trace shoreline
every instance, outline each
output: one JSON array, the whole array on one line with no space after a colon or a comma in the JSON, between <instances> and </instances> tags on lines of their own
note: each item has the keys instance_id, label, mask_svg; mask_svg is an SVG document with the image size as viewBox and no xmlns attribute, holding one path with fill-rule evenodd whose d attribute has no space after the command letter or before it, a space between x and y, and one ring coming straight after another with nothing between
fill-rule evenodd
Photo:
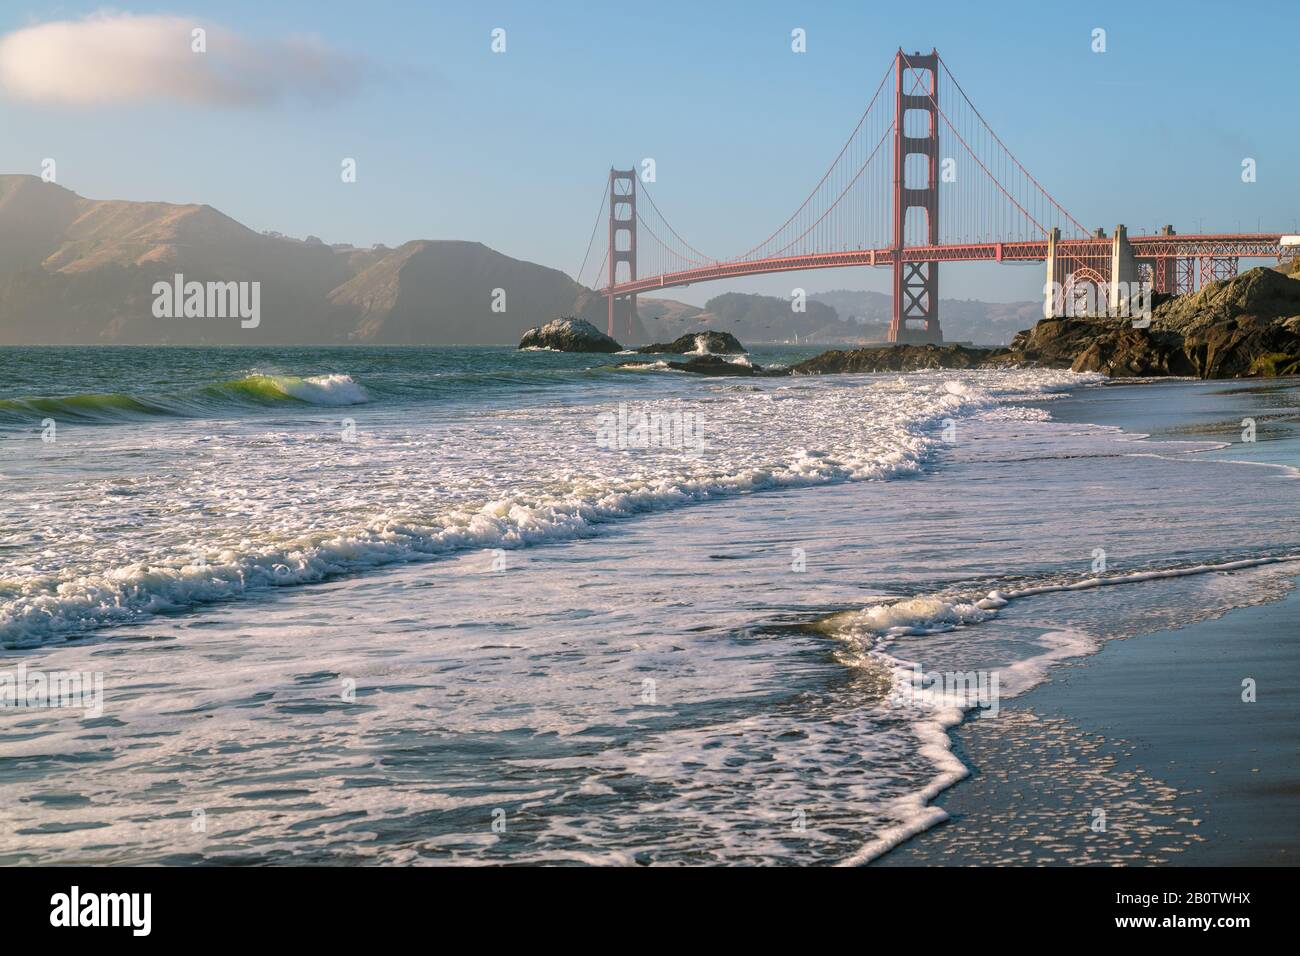
<instances>
[{"instance_id":1,"label":"shoreline","mask_svg":"<svg viewBox=\"0 0 1300 956\"><path fill-rule=\"evenodd\" d=\"M1291 865L1300 854L1300 829L1294 825L1294 801L1300 794L1300 757L1293 742L1295 714L1300 712L1300 656L1294 643L1300 636L1300 576L1291 576L1289 593L1178 626L1106 641L1097 652L1052 669L1045 681L1003 705L1002 720L965 719L948 732L953 754L970 770L930 805L946 817L865 864L880 866L975 865L1130 865L1147 863L1214 866ZM1054 420L1106 425L1158 439L1225 439L1223 418L1170 412L1179 405L1150 402L1150 383L1178 387L1176 382L1106 383L1104 405L1073 398L1048 404ZM1233 446L1227 459L1291 470L1300 423L1272 415L1266 438ZM1248 411L1261 404L1260 395L1298 388L1300 383L1272 381L1245 387L1225 382L1223 392L1244 400ZM1255 701L1247 702L1248 680L1254 681ZM1216 461L1223 450L1195 456Z\"/></svg>"},{"instance_id":2,"label":"shoreline","mask_svg":"<svg viewBox=\"0 0 1300 956\"><path fill-rule=\"evenodd\" d=\"M967 720L952 730L953 751L972 772L945 792L942 807L949 819L872 861L882 866L1019 864L1118 865L1141 862L1212 866L1289 865L1300 856L1300 831L1294 824L1294 801L1300 794L1300 769L1291 729L1300 699L1300 656L1295 653L1294 623L1300 615L1300 588L1285 597L1180 627L1108 642L1098 653L1055 669L1047 681L1002 706L1009 720ZM1256 680L1256 701L1242 701L1245 679ZM1106 814L1106 830L1094 830L1099 810Z\"/></svg>"}]
</instances>

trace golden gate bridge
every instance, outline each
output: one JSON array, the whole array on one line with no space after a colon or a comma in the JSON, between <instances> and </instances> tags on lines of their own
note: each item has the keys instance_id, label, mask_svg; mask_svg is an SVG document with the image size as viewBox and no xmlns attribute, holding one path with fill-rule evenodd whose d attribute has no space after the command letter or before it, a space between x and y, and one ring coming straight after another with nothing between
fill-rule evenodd
<instances>
[{"instance_id":1,"label":"golden gate bridge","mask_svg":"<svg viewBox=\"0 0 1300 956\"><path fill-rule=\"evenodd\" d=\"M1157 292L1182 293L1236 274L1240 257L1281 257L1295 250L1280 233L1178 234L1168 225L1157 235L1130 236L1122 224L1110 235L1084 227L1026 170L981 115L936 51L908 54L899 49L844 146L801 205L767 237L740 254L721 259L699 251L668 222L635 169L612 169L577 280L608 299L608 334L631 333L638 294L708 281L790 271L861 266L891 268L893 301L889 340L897 342L940 342L938 264L957 261L1046 262L1045 316L1059 309L1062 288L1065 298L1097 302L1097 290L1105 290L1109 308L1123 307L1124 289L1141 282ZM595 259L601 222L608 223L603 260Z\"/></svg>"}]
</instances>

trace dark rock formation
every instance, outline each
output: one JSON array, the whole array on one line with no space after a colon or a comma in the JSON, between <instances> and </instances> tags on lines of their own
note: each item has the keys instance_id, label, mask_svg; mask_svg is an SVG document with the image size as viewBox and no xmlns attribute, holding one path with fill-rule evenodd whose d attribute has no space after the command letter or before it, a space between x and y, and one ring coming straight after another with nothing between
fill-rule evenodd
<instances>
[{"instance_id":1,"label":"dark rock formation","mask_svg":"<svg viewBox=\"0 0 1300 956\"><path fill-rule=\"evenodd\" d=\"M1228 281L1210 283L1194 295L1178 297L1155 311L1152 328L1169 329L1182 335L1183 350L1200 378L1222 378L1295 374L1300 360L1300 278L1288 276L1271 269L1256 268Z\"/></svg>"},{"instance_id":2,"label":"dark rock formation","mask_svg":"<svg viewBox=\"0 0 1300 956\"><path fill-rule=\"evenodd\" d=\"M831 350L794 365L790 371L794 374L810 374L859 372L913 371L923 369L946 368L964 369L984 366L995 352L988 349L968 348L956 345L945 346L927 345L899 345L846 350Z\"/></svg>"},{"instance_id":3,"label":"dark rock formation","mask_svg":"<svg viewBox=\"0 0 1300 956\"><path fill-rule=\"evenodd\" d=\"M713 355L734 354L743 354L747 351L735 336L727 332L707 331L685 334L668 344L659 343L639 348L638 352L648 354L680 354L705 353Z\"/></svg>"},{"instance_id":4,"label":"dark rock formation","mask_svg":"<svg viewBox=\"0 0 1300 956\"><path fill-rule=\"evenodd\" d=\"M1175 333L1154 328L1134 329L1131 320L1078 318L1042 320L1032 329L1021 332L1014 339L1009 349L999 350L990 357L990 364L1069 368L1081 372L1101 372L1114 377L1191 376L1196 374L1195 368L1182 351L1182 339Z\"/></svg>"},{"instance_id":5,"label":"dark rock formation","mask_svg":"<svg viewBox=\"0 0 1300 956\"><path fill-rule=\"evenodd\" d=\"M529 329L523 336L517 348L544 348L568 352L583 352L614 353L624 350L620 344L584 320L571 317L562 317L553 320L542 326Z\"/></svg>"},{"instance_id":6,"label":"dark rock formation","mask_svg":"<svg viewBox=\"0 0 1300 956\"><path fill-rule=\"evenodd\" d=\"M686 362L671 361L667 363L670 368L702 375L746 377L765 374L762 367L742 362L733 362L710 355L693 358Z\"/></svg>"},{"instance_id":7,"label":"dark rock formation","mask_svg":"<svg viewBox=\"0 0 1300 956\"><path fill-rule=\"evenodd\" d=\"M734 362L712 355L694 357L686 362L670 361L664 363L668 368L702 375L740 377L749 377L760 375L788 374L787 369L779 372L765 371L762 367L744 362ZM629 361L621 363L618 367L649 366L657 363L642 361Z\"/></svg>"},{"instance_id":8,"label":"dark rock formation","mask_svg":"<svg viewBox=\"0 0 1300 956\"><path fill-rule=\"evenodd\" d=\"M1125 326L1096 335L1074 357L1069 367L1078 372L1100 372L1112 377L1192 376L1197 371L1182 349L1180 340L1175 334Z\"/></svg>"},{"instance_id":9,"label":"dark rock formation","mask_svg":"<svg viewBox=\"0 0 1300 956\"><path fill-rule=\"evenodd\" d=\"M1258 268L1226 281L1210 283L1194 295L1159 297L1148 327L1134 329L1132 319L1101 318L1046 319L1015 336L1009 348L992 350L955 346L913 345L826 352L792 367L793 374L906 371L924 369L1028 366L1069 368L1077 372L1100 372L1113 377L1187 376L1211 379L1300 375L1300 279L1272 269Z\"/></svg>"},{"instance_id":10,"label":"dark rock formation","mask_svg":"<svg viewBox=\"0 0 1300 956\"><path fill-rule=\"evenodd\" d=\"M1300 370L1300 280L1270 269L1256 268L1229 280L1207 284L1198 293L1165 299L1156 305L1149 328L1134 328L1130 320L1102 318L1048 319L1017 335L1008 349L994 352L989 364L1067 367L1079 372L1102 372L1114 377L1189 376L1212 379L1297 374Z\"/></svg>"}]
</instances>

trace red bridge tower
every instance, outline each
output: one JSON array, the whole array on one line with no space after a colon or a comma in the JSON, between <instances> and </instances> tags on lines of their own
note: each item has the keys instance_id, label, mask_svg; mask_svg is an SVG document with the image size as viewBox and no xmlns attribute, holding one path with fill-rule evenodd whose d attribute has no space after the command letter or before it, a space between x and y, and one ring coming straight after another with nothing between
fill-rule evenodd
<instances>
[{"instance_id":1,"label":"red bridge tower","mask_svg":"<svg viewBox=\"0 0 1300 956\"><path fill-rule=\"evenodd\" d=\"M914 208L922 209L926 218L926 245L939 245L939 212L938 53L905 55L900 48L895 57L895 98L893 200L893 299L889 341L900 343L940 343L942 339L938 315L938 262L903 262L908 212ZM925 157L926 182L922 185L910 185L907 176L907 158L915 155ZM909 135L908 113L924 115L928 124L925 135ZM923 323L918 328L909 322Z\"/></svg>"},{"instance_id":2,"label":"red bridge tower","mask_svg":"<svg viewBox=\"0 0 1300 956\"><path fill-rule=\"evenodd\" d=\"M635 293L618 299L612 292L617 282L635 281L637 277L636 169L618 170L611 168L609 178L609 282L607 334L617 339L622 334L624 343L631 338L636 312L637 297ZM618 275L618 265L623 262L628 264L628 275L622 279ZM616 317L619 312L625 313L622 333L618 332ZM620 249L620 238L626 234L626 247Z\"/></svg>"}]
</instances>

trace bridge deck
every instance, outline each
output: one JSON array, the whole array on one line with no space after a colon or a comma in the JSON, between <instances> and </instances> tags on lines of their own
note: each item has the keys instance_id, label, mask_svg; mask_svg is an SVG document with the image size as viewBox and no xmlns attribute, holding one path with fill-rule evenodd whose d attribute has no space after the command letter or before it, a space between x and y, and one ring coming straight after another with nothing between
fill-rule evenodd
<instances>
[{"instance_id":1,"label":"bridge deck","mask_svg":"<svg viewBox=\"0 0 1300 956\"><path fill-rule=\"evenodd\" d=\"M802 270L864 266L893 266L896 251L890 247L705 264L695 268L643 278L614 285L614 296L622 296L728 278ZM1282 256L1281 234L1272 233L1235 234L1159 235L1128 237L1138 259L1210 256L1229 258L1274 258ZM952 244L907 247L902 250L903 262L992 261L1046 261L1048 242L1044 239L1019 242ZM1058 255L1092 257L1109 252L1113 239L1091 237L1083 239L1062 239L1057 242ZM607 296L612 290L607 286L597 290Z\"/></svg>"}]
</instances>

